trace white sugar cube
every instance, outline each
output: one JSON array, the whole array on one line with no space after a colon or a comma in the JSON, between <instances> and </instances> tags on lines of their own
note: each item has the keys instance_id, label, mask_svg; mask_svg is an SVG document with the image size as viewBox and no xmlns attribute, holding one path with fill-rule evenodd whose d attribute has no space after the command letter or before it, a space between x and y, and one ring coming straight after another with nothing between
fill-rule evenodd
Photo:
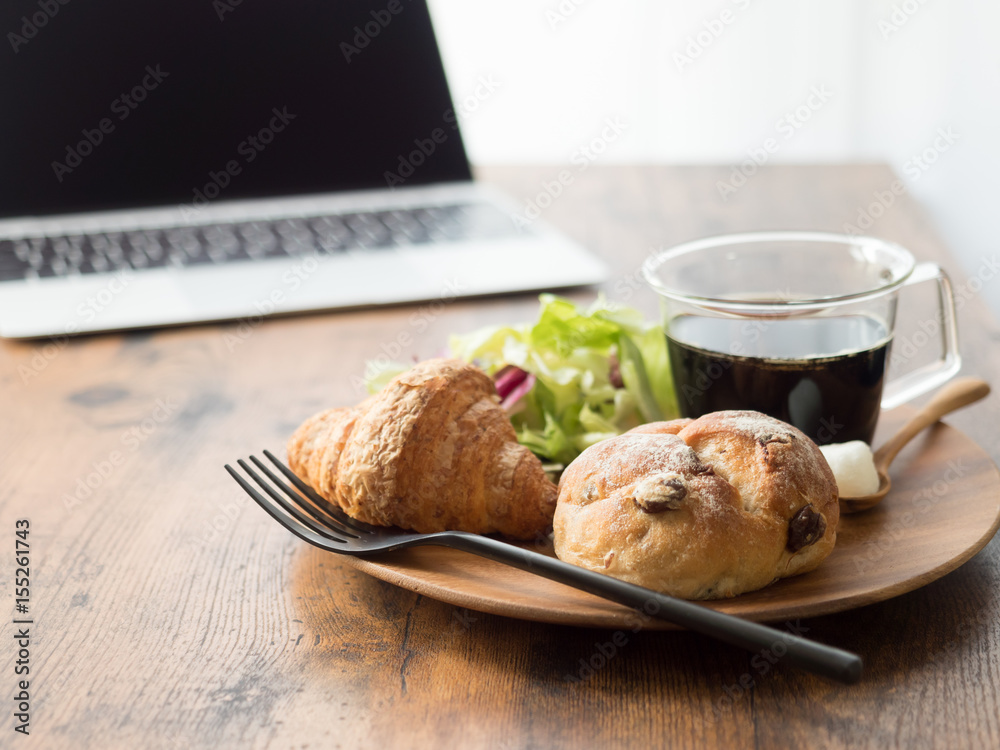
<instances>
[{"instance_id":1,"label":"white sugar cube","mask_svg":"<svg viewBox=\"0 0 1000 750\"><path fill-rule=\"evenodd\" d=\"M873 455L869 446L864 441L857 440L844 443L820 446L820 450L826 458L834 474L838 487L840 497L859 497L869 495L877 491L880 485L878 474L875 468Z\"/></svg>"}]
</instances>

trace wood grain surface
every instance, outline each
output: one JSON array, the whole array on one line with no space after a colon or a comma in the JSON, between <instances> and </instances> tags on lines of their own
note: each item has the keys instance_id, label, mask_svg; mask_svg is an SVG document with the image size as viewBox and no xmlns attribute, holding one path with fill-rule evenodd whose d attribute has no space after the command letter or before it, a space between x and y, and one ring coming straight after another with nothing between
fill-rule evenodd
<instances>
[{"instance_id":1,"label":"wood grain surface","mask_svg":"<svg viewBox=\"0 0 1000 750\"><path fill-rule=\"evenodd\" d=\"M1000 743L1000 555L996 541L952 574L897 598L851 611L789 623L806 636L859 652L866 660L866 675L858 686L841 686L786 667L772 654L750 654L691 633L574 628L472 612L381 582L293 538L251 503L221 468L224 462L283 443L300 421L323 407L358 401L363 362L389 352L402 359L435 355L453 332L531 318L538 305L533 294L476 300L442 300L379 310L295 317L47 342L0 342L0 532L6 539L0 577L0 681L0 748L580 748L997 747ZM639 281L638 266L651 249L719 232L780 228L840 230L896 179L883 165L764 167L726 202L715 189L728 167L591 167L581 172L542 216L601 255L613 266L607 296L656 315L656 302ZM917 205L905 193L868 229L948 268L959 293L964 371L991 380L1000 368L1000 330L977 295L994 259L964 270L955 263ZM31 521L30 736L15 735L14 523L21 517ZM901 307L896 351L911 343L907 368L934 356L935 339L919 332L933 321L931 291L914 288ZM947 418L993 458L1000 457L998 397ZM481 175L523 201L535 197L561 167L486 168ZM918 471L919 439L898 458L893 472ZM922 478L931 492L952 492L945 474ZM595 290L575 290L573 299L589 301Z\"/></svg>"},{"instance_id":2,"label":"wood grain surface","mask_svg":"<svg viewBox=\"0 0 1000 750\"><path fill-rule=\"evenodd\" d=\"M834 613L879 602L926 585L964 564L993 538L1000 523L1000 473L990 456L969 437L950 425L938 423L923 436L922 443L898 476L889 495L874 509L840 516L836 547L818 569L730 599L703 602L707 606L750 620L769 622ZM346 558L355 567L378 578L460 607L541 622L616 629L677 630L678 626L562 584L475 555L442 547L415 547L372 558ZM905 405L883 415L876 446L917 412ZM541 539L521 545L553 557L555 552L548 539ZM946 491L935 492L934 481L947 474Z\"/></svg>"}]
</instances>

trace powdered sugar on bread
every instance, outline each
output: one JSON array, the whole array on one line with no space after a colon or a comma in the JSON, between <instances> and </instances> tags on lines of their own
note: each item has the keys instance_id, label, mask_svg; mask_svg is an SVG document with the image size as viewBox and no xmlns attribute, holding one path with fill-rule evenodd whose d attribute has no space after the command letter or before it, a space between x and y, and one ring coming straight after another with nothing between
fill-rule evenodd
<instances>
[{"instance_id":1,"label":"powdered sugar on bread","mask_svg":"<svg viewBox=\"0 0 1000 750\"><path fill-rule=\"evenodd\" d=\"M684 598L719 598L759 588L778 578L811 570L834 548L839 510L832 472L815 444L796 428L754 411L715 412L698 419L649 424L591 447L564 471L554 522L556 554L564 560Z\"/></svg>"}]
</instances>

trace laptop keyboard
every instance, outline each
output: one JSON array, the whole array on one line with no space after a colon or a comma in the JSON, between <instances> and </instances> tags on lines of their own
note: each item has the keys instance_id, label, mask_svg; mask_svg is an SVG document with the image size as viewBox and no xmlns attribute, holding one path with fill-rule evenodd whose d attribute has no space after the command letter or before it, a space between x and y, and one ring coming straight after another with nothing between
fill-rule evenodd
<instances>
[{"instance_id":1,"label":"laptop keyboard","mask_svg":"<svg viewBox=\"0 0 1000 750\"><path fill-rule=\"evenodd\" d=\"M518 232L506 214L490 204L464 203L411 209L337 214L97 234L35 237L14 240L0 239L0 281L109 272L125 269L138 270L168 266L181 267L313 254L332 255L348 251L371 251L402 246L419 246L434 243L496 238Z\"/></svg>"}]
</instances>

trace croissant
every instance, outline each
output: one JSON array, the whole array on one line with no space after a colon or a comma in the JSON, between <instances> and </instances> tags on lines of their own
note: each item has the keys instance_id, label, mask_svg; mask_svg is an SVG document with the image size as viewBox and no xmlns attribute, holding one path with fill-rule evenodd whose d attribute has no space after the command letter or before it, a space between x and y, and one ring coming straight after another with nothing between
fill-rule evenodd
<instances>
[{"instance_id":1,"label":"croissant","mask_svg":"<svg viewBox=\"0 0 1000 750\"><path fill-rule=\"evenodd\" d=\"M519 539L532 539L550 530L558 488L549 481L538 458L516 441L516 433L500 403L492 380L480 369L457 359L430 359L393 379L384 389L355 407L325 410L302 423L287 445L290 468L319 494L342 508L349 516L374 525L392 525L425 533L453 529L482 533L498 532Z\"/></svg>"}]
</instances>

